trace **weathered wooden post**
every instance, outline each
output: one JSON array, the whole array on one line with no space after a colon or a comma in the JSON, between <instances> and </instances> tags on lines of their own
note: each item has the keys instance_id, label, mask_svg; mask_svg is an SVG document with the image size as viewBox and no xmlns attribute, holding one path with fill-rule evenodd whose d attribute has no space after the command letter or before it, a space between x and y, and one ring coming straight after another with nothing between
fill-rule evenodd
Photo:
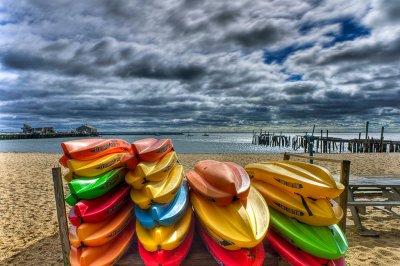
<instances>
[{"instance_id":1,"label":"weathered wooden post","mask_svg":"<svg viewBox=\"0 0 400 266\"><path fill-rule=\"evenodd\" d=\"M327 140L325 141L327 141L326 146L327 144L327 148L326 153L331 152L330 147L329 136L329 132L330 131L326 130L326 136Z\"/></svg>"},{"instance_id":2,"label":"weathered wooden post","mask_svg":"<svg viewBox=\"0 0 400 266\"><path fill-rule=\"evenodd\" d=\"M312 158L313 154L313 142L309 141L308 147L309 151L309 156L311 156ZM311 158L309 161L310 164L313 164L313 160Z\"/></svg>"},{"instance_id":3,"label":"weathered wooden post","mask_svg":"<svg viewBox=\"0 0 400 266\"><path fill-rule=\"evenodd\" d=\"M320 139L321 153L324 153L323 144L323 130L321 130L321 134L320 138L322 139Z\"/></svg>"},{"instance_id":4,"label":"weathered wooden post","mask_svg":"<svg viewBox=\"0 0 400 266\"><path fill-rule=\"evenodd\" d=\"M348 193L349 188L350 168L350 164L351 162L347 160L343 160L341 164L341 168L340 181L344 186L344 190L340 196L339 199L339 204L343 211L343 216L340 222L339 221L339 226L342 230L344 234L345 233L346 227L347 209Z\"/></svg>"},{"instance_id":5,"label":"weathered wooden post","mask_svg":"<svg viewBox=\"0 0 400 266\"><path fill-rule=\"evenodd\" d=\"M285 160L289 160L290 159L290 155L289 154L285 152L283 158Z\"/></svg>"},{"instance_id":6,"label":"weathered wooden post","mask_svg":"<svg viewBox=\"0 0 400 266\"><path fill-rule=\"evenodd\" d=\"M57 215L61 243L62 251L63 255L64 265L70 265L69 263L70 243L69 245L68 229L65 204L64 199L64 193L62 181L61 167L52 168L52 172L54 187Z\"/></svg>"},{"instance_id":7,"label":"weathered wooden post","mask_svg":"<svg viewBox=\"0 0 400 266\"><path fill-rule=\"evenodd\" d=\"M365 136L365 140L363 144L364 144L363 152L368 152L368 144L367 146L368 142L367 144L368 137L369 121L366 121L366 127Z\"/></svg>"},{"instance_id":8,"label":"weathered wooden post","mask_svg":"<svg viewBox=\"0 0 400 266\"><path fill-rule=\"evenodd\" d=\"M380 149L381 154L383 151L383 138L384 130L384 126L382 126L381 130L380 143L379 147Z\"/></svg>"}]
</instances>

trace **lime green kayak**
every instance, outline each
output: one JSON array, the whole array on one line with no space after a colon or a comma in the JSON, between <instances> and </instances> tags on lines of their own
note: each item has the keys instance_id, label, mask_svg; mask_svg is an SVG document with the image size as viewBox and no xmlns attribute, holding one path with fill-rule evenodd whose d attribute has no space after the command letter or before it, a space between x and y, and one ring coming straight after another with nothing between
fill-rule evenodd
<instances>
[{"instance_id":1,"label":"lime green kayak","mask_svg":"<svg viewBox=\"0 0 400 266\"><path fill-rule=\"evenodd\" d=\"M70 206L74 206L80 199L93 199L101 196L115 187L124 181L127 170L126 168L120 167L107 172L98 176L92 177L81 177L73 179L68 185L70 192L65 198L65 200Z\"/></svg>"},{"instance_id":2,"label":"lime green kayak","mask_svg":"<svg viewBox=\"0 0 400 266\"><path fill-rule=\"evenodd\" d=\"M269 208L270 214L270 225L279 233L297 247L317 257L328 259L337 259L344 256L348 248L348 244L345 236L337 225L325 226L315 226L304 224L277 211L272 208Z\"/></svg>"}]
</instances>

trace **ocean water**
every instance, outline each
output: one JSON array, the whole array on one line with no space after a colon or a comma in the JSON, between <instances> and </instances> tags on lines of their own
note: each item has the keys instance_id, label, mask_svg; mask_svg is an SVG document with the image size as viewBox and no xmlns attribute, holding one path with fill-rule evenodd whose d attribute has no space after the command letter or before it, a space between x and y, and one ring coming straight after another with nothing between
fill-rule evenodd
<instances>
[{"instance_id":1,"label":"ocean water","mask_svg":"<svg viewBox=\"0 0 400 266\"><path fill-rule=\"evenodd\" d=\"M290 148L266 147L264 146L251 144L252 138L252 133L209 133L209 136L203 136L203 133L190 133L194 136L180 135L165 135L161 136L141 135L102 135L101 138L114 138L123 139L130 142L140 139L152 137L155 138L170 138L174 141L175 150L179 153L209 153L213 154L222 153L268 153L295 152ZM75 138L54 138L52 139L33 139L11 140L0 140L0 152L52 152L63 153L60 144L62 142L77 139ZM330 133L329 136L334 137L347 138L358 138L358 133ZM384 133L385 140L400 140L400 133ZM370 133L369 136L375 138L379 138L381 133ZM294 136L300 134L288 133L282 134ZM300 149L298 152L302 152Z\"/></svg>"}]
</instances>

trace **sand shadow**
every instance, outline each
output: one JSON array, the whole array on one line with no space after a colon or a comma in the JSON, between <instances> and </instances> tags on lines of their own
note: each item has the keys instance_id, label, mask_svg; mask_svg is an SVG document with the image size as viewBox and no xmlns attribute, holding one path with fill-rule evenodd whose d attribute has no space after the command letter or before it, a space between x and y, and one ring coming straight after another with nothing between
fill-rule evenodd
<instances>
[{"instance_id":1,"label":"sand shadow","mask_svg":"<svg viewBox=\"0 0 400 266\"><path fill-rule=\"evenodd\" d=\"M63 265L63 261L61 249L60 239L58 233L54 234L54 235L47 237L41 239L35 243L27 247L20 252L4 260L0 261L0 265Z\"/></svg>"}]
</instances>

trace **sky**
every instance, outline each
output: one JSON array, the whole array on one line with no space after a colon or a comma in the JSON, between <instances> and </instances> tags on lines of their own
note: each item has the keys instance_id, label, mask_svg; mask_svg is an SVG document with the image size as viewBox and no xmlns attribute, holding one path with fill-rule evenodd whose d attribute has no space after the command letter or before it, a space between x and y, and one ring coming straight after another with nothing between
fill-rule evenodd
<instances>
[{"instance_id":1,"label":"sky","mask_svg":"<svg viewBox=\"0 0 400 266\"><path fill-rule=\"evenodd\" d=\"M59 130L68 130L87 123L96 127L101 131L179 131L183 130L204 131L238 131L260 128L282 130L303 130L312 127L351 131L363 128L365 121L369 120L371 129L400 130L400 0L372 1L367 0L303 1L225 0L218 1L174 0L152 1L146 0L94 1L2 0L0 4L0 131L19 131L23 123L28 123L35 127L52 126Z\"/></svg>"}]
</instances>

